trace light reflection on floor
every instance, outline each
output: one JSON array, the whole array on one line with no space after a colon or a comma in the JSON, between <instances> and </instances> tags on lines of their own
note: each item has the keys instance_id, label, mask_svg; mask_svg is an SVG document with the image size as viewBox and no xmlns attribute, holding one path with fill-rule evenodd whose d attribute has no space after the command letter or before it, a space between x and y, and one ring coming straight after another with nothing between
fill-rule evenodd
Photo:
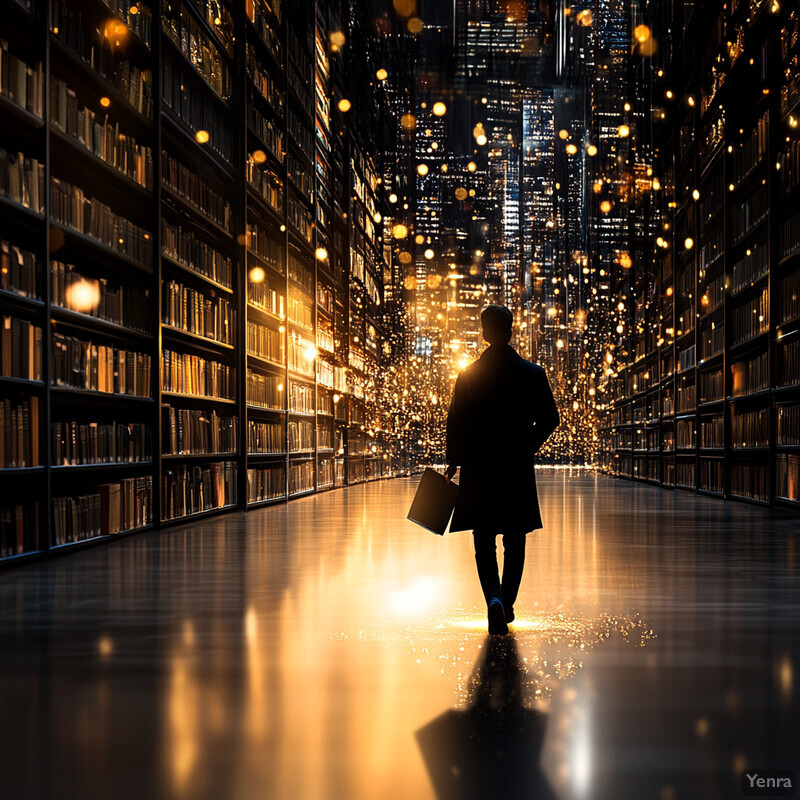
<instances>
[{"instance_id":1,"label":"light reflection on floor","mask_svg":"<svg viewBox=\"0 0 800 800\"><path fill-rule=\"evenodd\" d=\"M0 784L2 797L203 800L395 800L470 799L494 767L474 754L476 741L506 752L502 768L532 790L525 797L566 800L729 800L738 795L739 770L749 766L799 766L797 666L800 625L795 541L800 522L783 514L566 470L538 473L546 531L529 536L526 570L511 635L488 639L469 535L434 536L404 520L415 485L405 479L350 488L254 512L227 516L12 571L0 577L0 715Z\"/></svg>"}]
</instances>

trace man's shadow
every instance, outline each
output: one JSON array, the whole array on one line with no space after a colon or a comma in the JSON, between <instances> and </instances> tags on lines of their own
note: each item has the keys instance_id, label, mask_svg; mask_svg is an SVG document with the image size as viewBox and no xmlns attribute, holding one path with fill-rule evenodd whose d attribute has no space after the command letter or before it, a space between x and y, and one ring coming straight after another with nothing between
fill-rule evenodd
<instances>
[{"instance_id":1,"label":"man's shadow","mask_svg":"<svg viewBox=\"0 0 800 800\"><path fill-rule=\"evenodd\" d=\"M524 671L513 634L500 637L488 636L480 659L476 663L470 681L470 703L466 709L447 711L417 731L415 735L437 796L441 800L516 800L558 800L539 765L547 720L546 715L523 706Z\"/></svg>"}]
</instances>

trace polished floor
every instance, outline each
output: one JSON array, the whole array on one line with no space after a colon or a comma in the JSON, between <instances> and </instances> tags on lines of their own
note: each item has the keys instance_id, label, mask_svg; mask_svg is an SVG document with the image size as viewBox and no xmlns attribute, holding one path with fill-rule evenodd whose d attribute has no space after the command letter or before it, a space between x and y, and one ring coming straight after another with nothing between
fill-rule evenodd
<instances>
[{"instance_id":1,"label":"polished floor","mask_svg":"<svg viewBox=\"0 0 800 800\"><path fill-rule=\"evenodd\" d=\"M488 639L469 535L435 536L404 520L415 484L406 479L363 485L126 540L0 574L0 798L240 800L424 800L450 798L558 798L562 800L728 800L739 797L742 769L800 768L800 520L792 514L685 494L578 471L542 470L539 477L545 530L528 536L528 561L511 635Z\"/></svg>"}]
</instances>

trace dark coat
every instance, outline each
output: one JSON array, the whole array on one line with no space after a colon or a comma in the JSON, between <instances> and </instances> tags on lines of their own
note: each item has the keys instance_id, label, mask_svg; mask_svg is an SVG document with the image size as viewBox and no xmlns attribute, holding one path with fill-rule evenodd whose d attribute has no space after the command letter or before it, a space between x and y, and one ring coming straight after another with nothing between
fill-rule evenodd
<instances>
[{"instance_id":1,"label":"dark coat","mask_svg":"<svg viewBox=\"0 0 800 800\"><path fill-rule=\"evenodd\" d=\"M461 465L458 496L450 530L455 531L491 527L501 532L528 532L543 527L539 507L534 468L534 455L559 424L559 414L544 369L524 359L509 345L487 347L479 359L459 373L448 415L446 456L449 465Z\"/></svg>"}]
</instances>

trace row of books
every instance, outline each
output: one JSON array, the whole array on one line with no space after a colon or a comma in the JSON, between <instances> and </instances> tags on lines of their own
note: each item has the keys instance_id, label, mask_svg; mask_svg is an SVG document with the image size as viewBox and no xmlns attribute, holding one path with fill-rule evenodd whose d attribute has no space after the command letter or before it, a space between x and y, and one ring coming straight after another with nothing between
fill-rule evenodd
<instances>
[{"instance_id":1,"label":"row of books","mask_svg":"<svg viewBox=\"0 0 800 800\"><path fill-rule=\"evenodd\" d=\"M782 386L786 386L797 385L800 381L800 339L795 339L781 346L778 351L778 383Z\"/></svg>"},{"instance_id":2,"label":"row of books","mask_svg":"<svg viewBox=\"0 0 800 800\"><path fill-rule=\"evenodd\" d=\"M311 491L314 489L314 462L310 460L304 461L296 461L290 462L289 475L289 494Z\"/></svg>"},{"instance_id":3,"label":"row of books","mask_svg":"<svg viewBox=\"0 0 800 800\"><path fill-rule=\"evenodd\" d=\"M309 304L309 301L301 294L290 289L289 298L289 310L288 315L290 323L309 331L313 330L313 311Z\"/></svg>"},{"instance_id":4,"label":"row of books","mask_svg":"<svg viewBox=\"0 0 800 800\"><path fill-rule=\"evenodd\" d=\"M284 427L283 423L248 420L248 452L253 454L284 453L286 444Z\"/></svg>"},{"instance_id":5,"label":"row of books","mask_svg":"<svg viewBox=\"0 0 800 800\"><path fill-rule=\"evenodd\" d=\"M288 361L290 369L301 374L311 377L315 374L315 368L316 350L312 343L293 333L288 338Z\"/></svg>"},{"instance_id":6,"label":"row of books","mask_svg":"<svg viewBox=\"0 0 800 800\"><path fill-rule=\"evenodd\" d=\"M758 464L732 464L731 469L731 486L730 490L732 495L763 501L769 501L769 471L767 466Z\"/></svg>"},{"instance_id":7,"label":"row of books","mask_svg":"<svg viewBox=\"0 0 800 800\"><path fill-rule=\"evenodd\" d=\"M0 399L0 468L16 468L40 466L39 439L40 422L39 415L39 397L31 396L20 400Z\"/></svg>"},{"instance_id":8,"label":"row of books","mask_svg":"<svg viewBox=\"0 0 800 800\"><path fill-rule=\"evenodd\" d=\"M181 465L167 471L162 478L162 514L165 519L176 519L187 515L220 508L237 503L237 465L233 462L220 462L199 466L191 466Z\"/></svg>"},{"instance_id":9,"label":"row of books","mask_svg":"<svg viewBox=\"0 0 800 800\"><path fill-rule=\"evenodd\" d=\"M317 396L317 413L321 415L334 416L334 406L333 397L330 392L319 390Z\"/></svg>"},{"instance_id":10,"label":"row of books","mask_svg":"<svg viewBox=\"0 0 800 800\"><path fill-rule=\"evenodd\" d=\"M42 380L42 365L41 361L42 347L42 328L30 321L4 315L0 329L0 376L18 378L29 380Z\"/></svg>"},{"instance_id":11,"label":"row of books","mask_svg":"<svg viewBox=\"0 0 800 800\"><path fill-rule=\"evenodd\" d=\"M23 152L11 153L0 147L0 195L33 211L40 214L44 213L45 188L44 177L44 165L38 159L25 156Z\"/></svg>"},{"instance_id":12,"label":"row of books","mask_svg":"<svg viewBox=\"0 0 800 800\"><path fill-rule=\"evenodd\" d=\"M95 198L87 197L82 189L58 178L51 177L51 214L56 221L94 239L119 253L148 267L152 267L153 257L152 237L147 231L129 220L113 212L110 207Z\"/></svg>"},{"instance_id":13,"label":"row of books","mask_svg":"<svg viewBox=\"0 0 800 800\"><path fill-rule=\"evenodd\" d=\"M800 445L800 405L796 404L790 405L779 405L777 408L777 441L778 446L795 446Z\"/></svg>"},{"instance_id":14,"label":"row of books","mask_svg":"<svg viewBox=\"0 0 800 800\"><path fill-rule=\"evenodd\" d=\"M279 331L255 322L247 322L247 350L248 354L257 356L279 364L283 363L285 358L284 341L284 334Z\"/></svg>"},{"instance_id":15,"label":"row of books","mask_svg":"<svg viewBox=\"0 0 800 800\"><path fill-rule=\"evenodd\" d=\"M206 359L196 355L171 351L164 349L162 359L161 370L163 391L204 397L224 399L234 399L236 390L235 368L219 362Z\"/></svg>"},{"instance_id":16,"label":"row of books","mask_svg":"<svg viewBox=\"0 0 800 800\"><path fill-rule=\"evenodd\" d=\"M286 491L286 480L285 469L283 465L275 465L273 466L248 469L248 502L255 502L283 497Z\"/></svg>"},{"instance_id":17,"label":"row of books","mask_svg":"<svg viewBox=\"0 0 800 800\"><path fill-rule=\"evenodd\" d=\"M80 496L53 498L53 541L56 546L118 533L142 527L152 522L152 478L148 476L139 476L100 486L92 493Z\"/></svg>"},{"instance_id":18,"label":"row of books","mask_svg":"<svg viewBox=\"0 0 800 800\"><path fill-rule=\"evenodd\" d=\"M701 427L700 446L703 448L720 448L724 447L724 421L722 416L713 417L701 420Z\"/></svg>"},{"instance_id":19,"label":"row of books","mask_svg":"<svg viewBox=\"0 0 800 800\"><path fill-rule=\"evenodd\" d=\"M192 206L211 218L230 233L232 222L231 204L221 195L209 186L207 182L194 170L190 169L171 156L166 151L162 151L162 179L165 184Z\"/></svg>"},{"instance_id":20,"label":"row of books","mask_svg":"<svg viewBox=\"0 0 800 800\"><path fill-rule=\"evenodd\" d=\"M695 446L695 432L693 420L678 420L675 429L675 437L678 448L691 448ZM361 443L363 446L364 440L363 433L361 436ZM352 450L352 441L349 444Z\"/></svg>"},{"instance_id":21,"label":"row of books","mask_svg":"<svg viewBox=\"0 0 800 800\"><path fill-rule=\"evenodd\" d=\"M270 281L266 281L258 283L248 282L248 302L283 319L285 316L285 307L284 294L280 291L275 289L270 285Z\"/></svg>"},{"instance_id":22,"label":"row of books","mask_svg":"<svg viewBox=\"0 0 800 800\"><path fill-rule=\"evenodd\" d=\"M262 62L252 45L248 41L246 49L246 71L249 78L258 92L279 117L283 117L284 98L279 84L269 72L263 68Z\"/></svg>"},{"instance_id":23,"label":"row of books","mask_svg":"<svg viewBox=\"0 0 800 800\"><path fill-rule=\"evenodd\" d=\"M273 14L281 22L283 0L249 0L245 5L247 15L260 39L278 65L283 66L283 52L282 41L278 33L279 27L274 25Z\"/></svg>"},{"instance_id":24,"label":"row of books","mask_svg":"<svg viewBox=\"0 0 800 800\"><path fill-rule=\"evenodd\" d=\"M150 290L134 283L126 284L112 284L105 278L96 279L85 277L75 265L54 260L51 265L51 297L54 305L123 326L129 329L149 334L152 329L151 316Z\"/></svg>"},{"instance_id":25,"label":"row of books","mask_svg":"<svg viewBox=\"0 0 800 800\"><path fill-rule=\"evenodd\" d=\"M283 205L284 189L283 182L275 171L251 152L246 163L246 179L253 188L258 196L262 198L277 214L283 214Z\"/></svg>"},{"instance_id":26,"label":"row of books","mask_svg":"<svg viewBox=\"0 0 800 800\"><path fill-rule=\"evenodd\" d=\"M149 146L138 144L135 138L122 132L118 121L114 123L108 114L99 113L78 103L76 91L63 82L53 76L50 86L51 109L50 114L53 126L68 135L110 166L126 175L137 184L149 189L153 184L153 168L152 151Z\"/></svg>"},{"instance_id":27,"label":"row of books","mask_svg":"<svg viewBox=\"0 0 800 800\"><path fill-rule=\"evenodd\" d=\"M781 284L779 318L782 324L797 319L800 315L800 268L796 268L793 272L782 279Z\"/></svg>"},{"instance_id":28,"label":"row of books","mask_svg":"<svg viewBox=\"0 0 800 800\"><path fill-rule=\"evenodd\" d=\"M162 247L165 255L189 269L214 281L228 288L232 287L233 266L231 258L224 255L206 242L199 239L190 231L163 220L162 229L163 238Z\"/></svg>"},{"instance_id":29,"label":"row of books","mask_svg":"<svg viewBox=\"0 0 800 800\"><path fill-rule=\"evenodd\" d=\"M172 2L165 5L162 14L162 28L182 53L187 60L220 98L227 101L231 95L231 77L227 61L219 51L211 37L207 35L194 16L182 2Z\"/></svg>"},{"instance_id":30,"label":"row of books","mask_svg":"<svg viewBox=\"0 0 800 800\"><path fill-rule=\"evenodd\" d=\"M722 305L724 297L725 285L725 279L723 275L720 275L708 283L701 297L701 304L703 313L707 314L712 312Z\"/></svg>"},{"instance_id":31,"label":"row of books","mask_svg":"<svg viewBox=\"0 0 800 800\"><path fill-rule=\"evenodd\" d=\"M334 387L334 367L329 363L321 359L317 359L317 381L322 386L331 389ZM321 343L318 330L317 345L324 350L328 350L332 352L332 343L325 337Z\"/></svg>"},{"instance_id":32,"label":"row of books","mask_svg":"<svg viewBox=\"0 0 800 800\"><path fill-rule=\"evenodd\" d=\"M284 250L283 245L269 234L256 221L248 220L247 225L246 237L247 247L260 258L276 269L280 274L284 274Z\"/></svg>"},{"instance_id":33,"label":"row of books","mask_svg":"<svg viewBox=\"0 0 800 800\"><path fill-rule=\"evenodd\" d=\"M34 253L12 244L8 240L0 239L0 289L29 298L38 298L37 278L39 270L39 263Z\"/></svg>"},{"instance_id":34,"label":"row of books","mask_svg":"<svg viewBox=\"0 0 800 800\"><path fill-rule=\"evenodd\" d=\"M333 461L330 459L321 459L318 464L317 485L318 489L331 488L334 484L334 476Z\"/></svg>"},{"instance_id":35,"label":"row of books","mask_svg":"<svg viewBox=\"0 0 800 800\"><path fill-rule=\"evenodd\" d=\"M151 397L151 358L150 354L126 350L112 345L99 345L86 340L54 332L52 343L52 361L51 380L53 385L100 392L141 397Z\"/></svg>"},{"instance_id":36,"label":"row of books","mask_svg":"<svg viewBox=\"0 0 800 800\"><path fill-rule=\"evenodd\" d=\"M285 155L284 137L281 129L277 122L267 118L257 109L255 105L251 104L248 107L248 123L257 137L275 157L279 162L283 162ZM255 158L255 163L258 163Z\"/></svg>"},{"instance_id":37,"label":"row of books","mask_svg":"<svg viewBox=\"0 0 800 800\"><path fill-rule=\"evenodd\" d=\"M139 0L104 0L105 5L109 7L143 43L149 50L152 40L152 11Z\"/></svg>"},{"instance_id":38,"label":"row of books","mask_svg":"<svg viewBox=\"0 0 800 800\"><path fill-rule=\"evenodd\" d=\"M314 388L312 385L291 381L289 388L289 410L295 413L314 414Z\"/></svg>"},{"instance_id":39,"label":"row of books","mask_svg":"<svg viewBox=\"0 0 800 800\"><path fill-rule=\"evenodd\" d=\"M724 241L724 228L718 227L709 233L706 230L700 249L700 263L701 275L712 268L724 254L725 250Z\"/></svg>"},{"instance_id":40,"label":"row of books","mask_svg":"<svg viewBox=\"0 0 800 800\"><path fill-rule=\"evenodd\" d=\"M72 0L54 0L50 4L50 28L54 35L73 51L95 71L118 90L136 111L149 119L153 116L153 84L151 70L138 68L127 59L120 56L119 49L109 47L102 31L79 11Z\"/></svg>"},{"instance_id":41,"label":"row of books","mask_svg":"<svg viewBox=\"0 0 800 800\"><path fill-rule=\"evenodd\" d=\"M800 455L796 454L778 453L776 460L776 496L794 501L800 501Z\"/></svg>"},{"instance_id":42,"label":"row of books","mask_svg":"<svg viewBox=\"0 0 800 800\"><path fill-rule=\"evenodd\" d=\"M227 298L214 295L214 293L205 294L174 281L163 284L162 322L188 332L226 344L232 344L235 336L235 314Z\"/></svg>"},{"instance_id":43,"label":"row of books","mask_svg":"<svg viewBox=\"0 0 800 800\"><path fill-rule=\"evenodd\" d=\"M298 115L291 111L289 111L287 129L301 151L306 155L308 159L313 161L314 155L314 142L312 133ZM308 113L313 114L313 110Z\"/></svg>"},{"instance_id":44,"label":"row of books","mask_svg":"<svg viewBox=\"0 0 800 800\"><path fill-rule=\"evenodd\" d=\"M731 294L735 294L753 283L769 271L769 250L766 244L760 244L747 249L745 256L735 264L732 271Z\"/></svg>"},{"instance_id":45,"label":"row of books","mask_svg":"<svg viewBox=\"0 0 800 800\"><path fill-rule=\"evenodd\" d=\"M733 176L736 182L741 183L760 162L767 152L769 145L769 133L768 116L766 112L758 122L748 138L738 147L734 151L734 161Z\"/></svg>"},{"instance_id":46,"label":"row of books","mask_svg":"<svg viewBox=\"0 0 800 800\"><path fill-rule=\"evenodd\" d=\"M738 397L769 388L770 384L769 362L768 353L765 352L750 360L737 362L731 365L732 379L732 396Z\"/></svg>"},{"instance_id":47,"label":"row of books","mask_svg":"<svg viewBox=\"0 0 800 800\"><path fill-rule=\"evenodd\" d=\"M290 419L288 425L288 444L290 452L306 451L314 449L314 428L313 423L309 420L304 420Z\"/></svg>"},{"instance_id":48,"label":"row of books","mask_svg":"<svg viewBox=\"0 0 800 800\"><path fill-rule=\"evenodd\" d=\"M290 152L287 157L287 172L290 179L294 184L308 204L314 203L314 173L308 171L304 164Z\"/></svg>"},{"instance_id":49,"label":"row of books","mask_svg":"<svg viewBox=\"0 0 800 800\"><path fill-rule=\"evenodd\" d=\"M22 504L8 504L0 506L0 559L40 550L39 534L39 506L37 502Z\"/></svg>"},{"instance_id":50,"label":"row of books","mask_svg":"<svg viewBox=\"0 0 800 800\"><path fill-rule=\"evenodd\" d=\"M779 174L779 178L781 185L782 193L787 194L800 185L800 141L796 140L788 142L782 153L778 156Z\"/></svg>"},{"instance_id":51,"label":"row of books","mask_svg":"<svg viewBox=\"0 0 800 800\"><path fill-rule=\"evenodd\" d=\"M162 451L166 455L189 455L227 453L236 453L238 446L238 419L234 416L223 416L212 410L211 412L195 409L176 408L169 405L163 405Z\"/></svg>"},{"instance_id":52,"label":"row of books","mask_svg":"<svg viewBox=\"0 0 800 800\"><path fill-rule=\"evenodd\" d=\"M736 411L732 414L731 425L731 447L738 448L769 447L770 427L769 422L770 410L765 408L746 411Z\"/></svg>"},{"instance_id":53,"label":"row of books","mask_svg":"<svg viewBox=\"0 0 800 800\"><path fill-rule=\"evenodd\" d=\"M699 387L700 394L699 399L700 403L713 402L723 399L724 395L724 378L722 368L709 372L699 372Z\"/></svg>"},{"instance_id":54,"label":"row of books","mask_svg":"<svg viewBox=\"0 0 800 800\"><path fill-rule=\"evenodd\" d=\"M230 163L232 159L231 119L227 110L214 96L203 89L201 79L193 73L192 68L182 57L164 49L162 61L162 96L165 104L195 133L203 131L209 136L204 144L216 152L221 158Z\"/></svg>"},{"instance_id":55,"label":"row of books","mask_svg":"<svg viewBox=\"0 0 800 800\"><path fill-rule=\"evenodd\" d=\"M132 463L150 461L152 452L151 439L151 427L143 423L62 421L52 423L53 464L58 466L67 465L78 465Z\"/></svg>"},{"instance_id":56,"label":"row of books","mask_svg":"<svg viewBox=\"0 0 800 800\"><path fill-rule=\"evenodd\" d=\"M313 235L313 218L311 214L304 205L295 200L292 196L289 196L287 203L287 218L290 223L306 241L311 242Z\"/></svg>"},{"instance_id":57,"label":"row of books","mask_svg":"<svg viewBox=\"0 0 800 800\"><path fill-rule=\"evenodd\" d=\"M246 391L248 404L254 406L276 410L283 410L285 406L284 381L282 377L276 376L265 376L248 369Z\"/></svg>"},{"instance_id":58,"label":"row of books","mask_svg":"<svg viewBox=\"0 0 800 800\"><path fill-rule=\"evenodd\" d=\"M8 41L0 39L0 94L21 108L41 119L43 115L43 75L41 62L34 65L28 64L10 52Z\"/></svg>"},{"instance_id":59,"label":"row of books","mask_svg":"<svg viewBox=\"0 0 800 800\"><path fill-rule=\"evenodd\" d=\"M724 465L722 459L701 459L699 463L699 488L709 491L721 493L724 491Z\"/></svg>"},{"instance_id":60,"label":"row of books","mask_svg":"<svg viewBox=\"0 0 800 800\"><path fill-rule=\"evenodd\" d=\"M766 185L761 185L741 204L731 209L731 221L732 237L735 244L742 239L757 225L765 218L769 210L769 193Z\"/></svg>"},{"instance_id":61,"label":"row of books","mask_svg":"<svg viewBox=\"0 0 800 800\"><path fill-rule=\"evenodd\" d=\"M769 326L769 300L768 293L765 288L758 296L748 301L741 306L733 310L731 316L731 340L734 347L755 337L768 330Z\"/></svg>"}]
</instances>

